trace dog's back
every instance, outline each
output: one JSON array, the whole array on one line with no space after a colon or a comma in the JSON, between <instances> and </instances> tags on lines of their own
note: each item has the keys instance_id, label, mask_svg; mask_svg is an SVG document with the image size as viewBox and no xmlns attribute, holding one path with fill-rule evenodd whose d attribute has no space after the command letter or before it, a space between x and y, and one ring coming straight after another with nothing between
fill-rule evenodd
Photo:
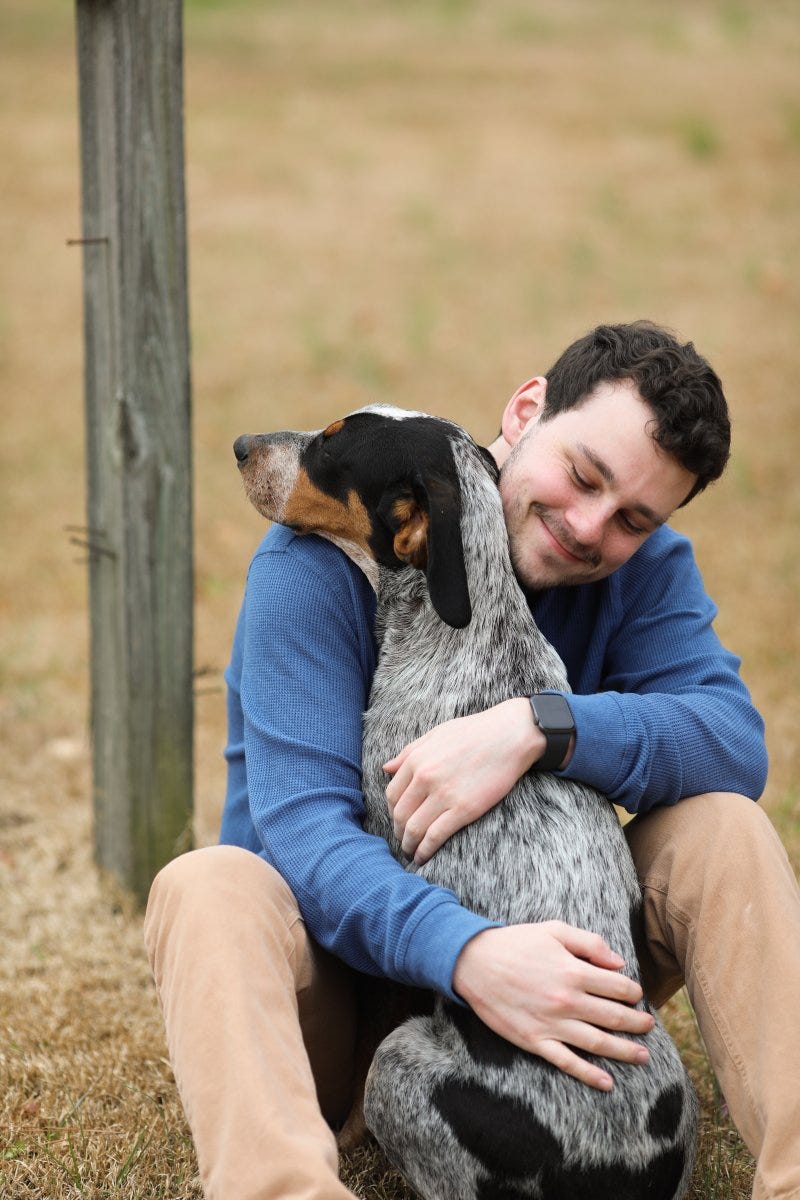
<instances>
[{"instance_id":1,"label":"dog's back","mask_svg":"<svg viewBox=\"0 0 800 1200\"><path fill-rule=\"evenodd\" d=\"M691 1172L696 1120L696 1099L675 1047L659 1022L645 1040L651 1059L643 1067L601 1060L615 1082L610 1093L596 1091L493 1034L470 1010L439 999L433 1016L410 1019L381 1044L370 1072L365 1107L368 1125L416 1189L429 1200L498 1200L526 1196L559 1199L669 1200L684 1193ZM567 687L563 666L537 629L511 569L499 496L476 447L455 437L453 447L461 489L461 528L473 618L463 630L442 623L428 600L424 575L412 569L381 573L378 624L381 653L365 724L363 780L369 830L385 837L399 859L402 855L387 812L383 763L407 743L446 719L485 709L511 696ZM509 925L558 919L598 933L623 957L633 978L637 969L633 937L641 895L625 840L610 803L591 789L546 773L525 775L501 804L449 840L419 872L432 881L454 891L467 908Z\"/></svg>"}]
</instances>

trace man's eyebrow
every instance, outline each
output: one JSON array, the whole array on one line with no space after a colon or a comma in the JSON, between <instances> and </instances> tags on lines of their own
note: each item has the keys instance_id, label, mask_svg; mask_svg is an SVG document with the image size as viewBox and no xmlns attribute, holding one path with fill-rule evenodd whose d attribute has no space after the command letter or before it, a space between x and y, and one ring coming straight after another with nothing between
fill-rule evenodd
<instances>
[{"instance_id":1,"label":"man's eyebrow","mask_svg":"<svg viewBox=\"0 0 800 1200\"><path fill-rule=\"evenodd\" d=\"M606 482L613 486L616 482L616 478L611 468L593 451L583 443L578 443L576 448L592 465Z\"/></svg>"},{"instance_id":2,"label":"man's eyebrow","mask_svg":"<svg viewBox=\"0 0 800 1200\"><path fill-rule=\"evenodd\" d=\"M590 463L598 473L609 485L614 486L617 480L611 467L592 450L583 443L577 443L576 448ZM632 510L643 516L656 527L665 524L667 519L654 511L647 505L640 503L635 503L629 506Z\"/></svg>"}]
</instances>

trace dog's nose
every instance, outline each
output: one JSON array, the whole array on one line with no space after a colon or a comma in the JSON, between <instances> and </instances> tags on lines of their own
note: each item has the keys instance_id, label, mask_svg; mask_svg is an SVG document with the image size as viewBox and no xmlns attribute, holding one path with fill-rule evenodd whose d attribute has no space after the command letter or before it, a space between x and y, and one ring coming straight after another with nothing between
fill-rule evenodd
<instances>
[{"instance_id":1,"label":"dog's nose","mask_svg":"<svg viewBox=\"0 0 800 1200\"><path fill-rule=\"evenodd\" d=\"M233 450L239 466L245 463L249 455L250 449L250 439L249 435L242 435L236 439L233 445Z\"/></svg>"}]
</instances>

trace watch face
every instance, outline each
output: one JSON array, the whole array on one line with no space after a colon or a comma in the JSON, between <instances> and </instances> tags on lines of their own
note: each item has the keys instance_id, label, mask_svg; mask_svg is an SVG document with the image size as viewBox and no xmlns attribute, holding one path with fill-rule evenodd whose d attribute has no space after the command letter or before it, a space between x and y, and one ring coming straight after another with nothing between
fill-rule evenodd
<instances>
[{"instance_id":1,"label":"watch face","mask_svg":"<svg viewBox=\"0 0 800 1200\"><path fill-rule=\"evenodd\" d=\"M563 696L543 694L533 697L531 702L539 724L543 731L550 732L572 732L575 727L571 711L567 702Z\"/></svg>"}]
</instances>

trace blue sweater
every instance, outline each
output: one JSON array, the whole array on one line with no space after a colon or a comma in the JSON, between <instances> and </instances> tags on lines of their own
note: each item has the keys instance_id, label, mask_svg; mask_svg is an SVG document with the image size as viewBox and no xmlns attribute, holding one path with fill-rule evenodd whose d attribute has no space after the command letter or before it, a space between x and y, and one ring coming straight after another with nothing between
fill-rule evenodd
<instances>
[{"instance_id":1,"label":"blue sweater","mask_svg":"<svg viewBox=\"0 0 800 1200\"><path fill-rule=\"evenodd\" d=\"M492 923L462 908L454 895L406 871L392 857L382 839L364 833L360 773L362 722L376 660L373 630L376 597L362 572L330 542L273 525L252 560L226 678L228 710L228 784L220 841L248 848L274 865L291 887L312 937L357 969L452 994L452 972L466 941ZM722 647L711 626L717 611L706 594L688 540L664 526L653 533L624 566L600 583L549 589L531 600L535 620L564 659L573 693L567 697L576 723L575 751L563 775L593 785L632 813L715 789L759 797L767 775L762 723L738 674L739 660Z\"/></svg>"}]
</instances>

